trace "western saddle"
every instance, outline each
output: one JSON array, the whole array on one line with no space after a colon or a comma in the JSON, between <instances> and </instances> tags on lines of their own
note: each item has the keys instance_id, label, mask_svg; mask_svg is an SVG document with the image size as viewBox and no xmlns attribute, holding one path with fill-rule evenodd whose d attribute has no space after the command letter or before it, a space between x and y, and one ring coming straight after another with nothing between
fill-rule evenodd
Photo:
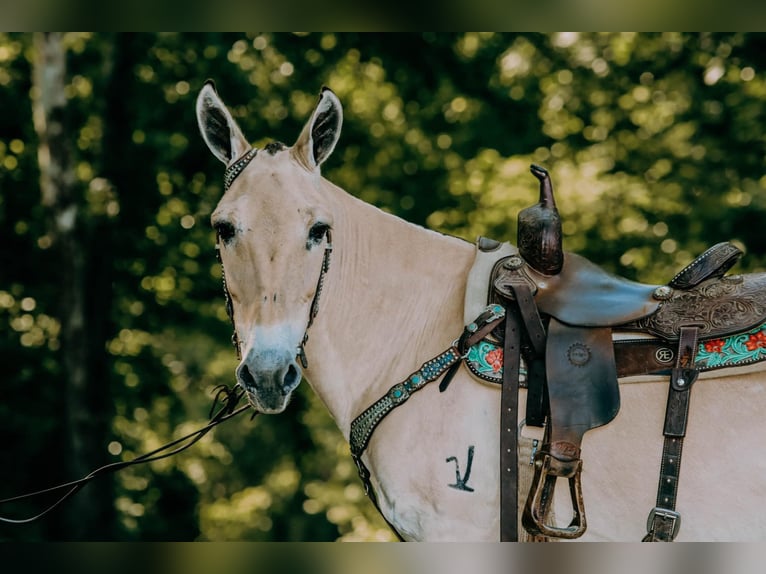
<instances>
[{"instance_id":1,"label":"western saddle","mask_svg":"<svg viewBox=\"0 0 766 574\"><path fill-rule=\"evenodd\" d=\"M612 421L619 409L618 377L637 374L662 373L670 375L657 506L650 511L645 541L673 541L681 521L675 507L681 451L686 428L690 389L702 367L694 361L700 342L753 329L766 321L766 274L724 276L743 253L731 243L720 243L707 250L675 276L667 285L643 285L608 273L581 256L562 251L561 220L555 204L550 176L546 170L533 164L530 171L540 182L540 202L518 213L518 250L496 261L489 282L488 302L506 309L502 321L493 314L491 327L479 318L467 327L458 349L465 353L468 340L475 345L477 328L503 348L503 369L501 401L501 540L518 540L517 463L517 425L519 373L523 359L527 374L526 425L545 427L544 443L534 456L534 475L522 516L522 526L537 539L576 538L585 533L586 523L581 481L581 441L587 431ZM567 478L574 513L568 526L550 525L553 494L557 478ZM649 333L653 337L613 342L612 332L616 330ZM478 246L481 253L497 250L501 243L481 237ZM442 390L450 383L444 380Z\"/></svg>"}]
</instances>

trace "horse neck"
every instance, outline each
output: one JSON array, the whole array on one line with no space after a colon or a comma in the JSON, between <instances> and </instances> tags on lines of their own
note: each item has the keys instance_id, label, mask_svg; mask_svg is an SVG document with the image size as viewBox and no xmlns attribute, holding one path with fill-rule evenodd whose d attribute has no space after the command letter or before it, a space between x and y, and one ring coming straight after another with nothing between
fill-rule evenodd
<instances>
[{"instance_id":1,"label":"horse neck","mask_svg":"<svg viewBox=\"0 0 766 574\"><path fill-rule=\"evenodd\" d=\"M446 349L461 332L466 277L474 256L474 247L465 241L427 230L386 213L353 197L328 183L328 192L334 200L334 250L316 322L312 328L307 350L310 365L305 375L347 438L351 421L394 384L403 380L424 362Z\"/></svg>"}]
</instances>

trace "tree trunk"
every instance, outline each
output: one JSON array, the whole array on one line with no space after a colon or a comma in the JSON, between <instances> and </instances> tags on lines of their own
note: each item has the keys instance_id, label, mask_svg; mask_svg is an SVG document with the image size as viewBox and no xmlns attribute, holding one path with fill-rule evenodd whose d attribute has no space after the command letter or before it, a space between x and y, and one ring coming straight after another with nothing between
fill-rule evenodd
<instances>
[{"instance_id":1,"label":"tree trunk","mask_svg":"<svg viewBox=\"0 0 766 574\"><path fill-rule=\"evenodd\" d=\"M51 280L58 283L60 294L58 316L61 326L61 359L65 374L65 457L68 475L74 480L107 462L107 448L112 408L108 398L107 360L105 354L106 323L109 315L109 298L93 294L104 277L90 275L94 259L89 239L87 215L82 208L84 189L75 178L72 142L76 131L67 123L66 72L66 48L61 33L41 33L35 35L34 91L33 104L35 130L38 136L38 155L42 203L48 215L48 233L60 264L51 274ZM113 484L110 477L102 477L90 484L63 507L65 514L57 538L69 540L100 540L112 538L114 531ZM102 238L97 239L99 254L106 249Z\"/></svg>"}]
</instances>

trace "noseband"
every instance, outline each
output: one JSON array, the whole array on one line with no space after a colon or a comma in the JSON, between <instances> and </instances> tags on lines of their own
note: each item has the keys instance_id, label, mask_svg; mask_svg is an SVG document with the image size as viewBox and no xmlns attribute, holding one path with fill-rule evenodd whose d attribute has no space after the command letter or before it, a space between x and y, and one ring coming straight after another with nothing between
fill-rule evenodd
<instances>
[{"instance_id":1,"label":"noseband","mask_svg":"<svg viewBox=\"0 0 766 574\"><path fill-rule=\"evenodd\" d=\"M309 339L308 331L312 325L318 313L319 307L319 300L323 289L325 276L329 268L333 248L331 231L328 227L325 233L326 245L315 292L310 309L309 318L301 342L296 349L296 357L300 362L303 369L309 368L305 352L305 345ZM217 233L216 242L216 256L221 266L222 278L222 284L225 298L226 310L233 327L232 342L236 350L238 360L242 359L241 350L234 317L232 300L227 285L225 271L220 251L220 238ZM258 148L252 148L225 170L223 178L224 182L224 194L229 189L236 178L247 166L257 154Z\"/></svg>"}]
</instances>

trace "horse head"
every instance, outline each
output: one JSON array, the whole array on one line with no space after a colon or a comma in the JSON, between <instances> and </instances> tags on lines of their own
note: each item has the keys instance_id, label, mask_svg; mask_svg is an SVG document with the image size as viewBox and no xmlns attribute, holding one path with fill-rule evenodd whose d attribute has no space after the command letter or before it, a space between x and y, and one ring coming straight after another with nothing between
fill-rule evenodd
<instances>
[{"instance_id":1,"label":"horse head","mask_svg":"<svg viewBox=\"0 0 766 574\"><path fill-rule=\"evenodd\" d=\"M234 118L218 95L212 82L207 82L198 96L196 107L198 124L204 140L212 153L228 167L224 177L225 191L211 218L217 237L217 246L224 269L229 311L235 326L234 337L241 360L236 370L237 381L246 391L253 406L263 413L278 413L285 409L302 376L298 356L302 357L307 330L315 313L322 281L328 262L329 235L333 224L332 214L323 201L320 166L332 152L339 136L342 122L342 110L339 100L331 90L322 88L315 110L292 147L275 142L258 149L251 147Z\"/></svg>"}]
</instances>

